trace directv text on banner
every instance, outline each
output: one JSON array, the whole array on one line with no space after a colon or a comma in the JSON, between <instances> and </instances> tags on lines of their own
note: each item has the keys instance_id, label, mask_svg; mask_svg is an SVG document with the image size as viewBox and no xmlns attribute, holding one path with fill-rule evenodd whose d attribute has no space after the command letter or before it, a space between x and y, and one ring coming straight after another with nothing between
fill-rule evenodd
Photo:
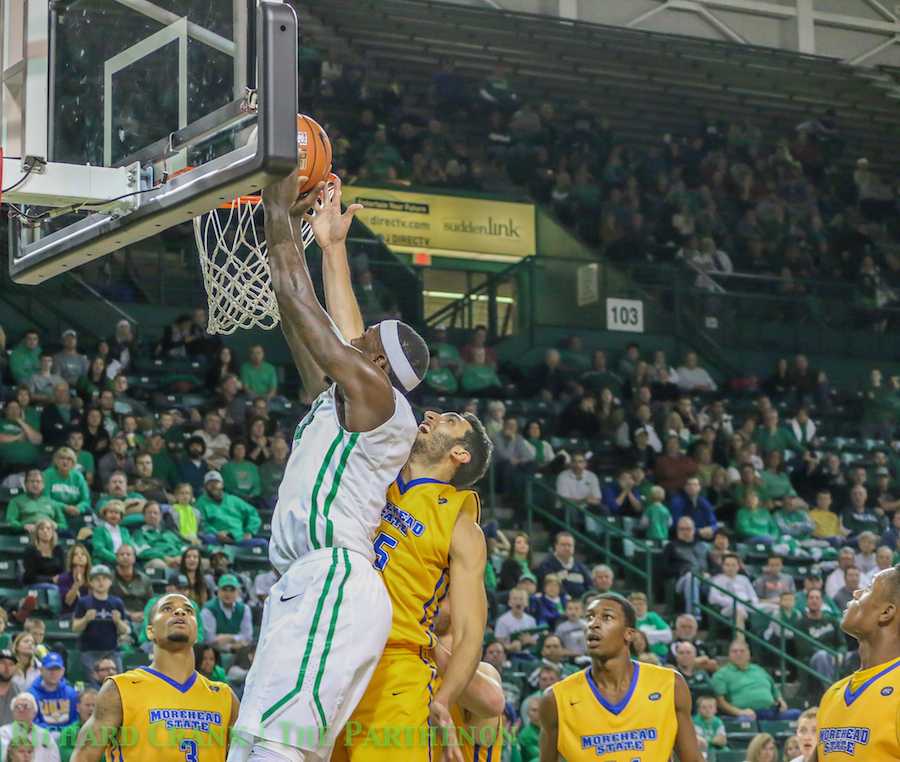
<instances>
[{"instance_id":1,"label":"directv text on banner","mask_svg":"<svg viewBox=\"0 0 900 762\"><path fill-rule=\"evenodd\" d=\"M398 248L418 248L524 257L535 254L535 209L530 204L362 187L344 187L343 195L345 203L361 203L366 208L357 215L373 232L382 236L388 245Z\"/></svg>"}]
</instances>

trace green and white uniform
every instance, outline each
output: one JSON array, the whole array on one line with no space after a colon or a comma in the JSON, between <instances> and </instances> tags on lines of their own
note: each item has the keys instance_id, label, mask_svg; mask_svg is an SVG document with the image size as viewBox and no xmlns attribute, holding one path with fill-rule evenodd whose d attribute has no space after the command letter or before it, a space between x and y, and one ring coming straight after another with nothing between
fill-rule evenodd
<instances>
[{"instance_id":1,"label":"green and white uniform","mask_svg":"<svg viewBox=\"0 0 900 762\"><path fill-rule=\"evenodd\" d=\"M385 506L387 489L407 460L418 430L416 420L407 398L394 389L395 410L391 418L375 430L362 433L347 431L341 426L335 397L335 385L317 397L309 414L298 424L273 518L268 557L281 576L267 597L255 659L247 678L235 732L307 750L327 760L336 735L343 728L363 694L383 650L392 622L392 608L381 575L373 568L374 554L372 541ZM247 755L234 744L228 762L237 762ZM285 740L284 727L303 730ZM317 728L324 733L322 742L316 737Z\"/></svg>"}]
</instances>

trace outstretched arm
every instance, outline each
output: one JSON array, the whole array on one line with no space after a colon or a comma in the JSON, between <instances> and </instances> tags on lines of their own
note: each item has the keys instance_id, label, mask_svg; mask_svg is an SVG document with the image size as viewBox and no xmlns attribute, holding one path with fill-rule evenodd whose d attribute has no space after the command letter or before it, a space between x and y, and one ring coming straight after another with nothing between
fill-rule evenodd
<instances>
[{"instance_id":1,"label":"outstretched arm","mask_svg":"<svg viewBox=\"0 0 900 762\"><path fill-rule=\"evenodd\" d=\"M295 357L306 347L320 369L338 384L344 399L344 424L350 431L369 431L383 424L393 415L394 407L393 391L387 375L359 351L345 341L319 302L311 279L302 247L295 244L290 215L296 200L298 177L296 172L266 189L263 194L265 206L265 225L273 289L278 303L284 333ZM321 183L304 201L310 208L325 185Z\"/></svg>"},{"instance_id":2,"label":"outstretched arm","mask_svg":"<svg viewBox=\"0 0 900 762\"><path fill-rule=\"evenodd\" d=\"M341 212L342 185L340 178L334 180L318 198L315 207L315 214L311 219L312 228L322 252L326 307L328 312L342 333L348 340L361 336L365 328L363 318L353 290L346 243L346 239L355 214L364 207L359 204L350 204L345 212Z\"/></svg>"},{"instance_id":3,"label":"outstretched arm","mask_svg":"<svg viewBox=\"0 0 900 762\"><path fill-rule=\"evenodd\" d=\"M486 547L482 531L469 514L461 512L454 527L450 545L450 578L452 582L449 589L453 650L444 670L441 687L435 694L432 703L448 708L455 703L472 678L479 663L487 615L487 607L483 581L486 561Z\"/></svg>"},{"instance_id":4,"label":"outstretched arm","mask_svg":"<svg viewBox=\"0 0 900 762\"><path fill-rule=\"evenodd\" d=\"M678 727L675 744L675 751L680 762L703 762L703 758L700 753L697 741L697 735L692 718L692 698L686 682L680 673L675 672L675 708Z\"/></svg>"},{"instance_id":5,"label":"outstretched arm","mask_svg":"<svg viewBox=\"0 0 900 762\"><path fill-rule=\"evenodd\" d=\"M76 746L71 758L71 762L101 762L106 748L117 743L119 731L123 721L122 703L119 691L114 681L106 680L100 689L93 714L81 728L76 742Z\"/></svg>"}]
</instances>

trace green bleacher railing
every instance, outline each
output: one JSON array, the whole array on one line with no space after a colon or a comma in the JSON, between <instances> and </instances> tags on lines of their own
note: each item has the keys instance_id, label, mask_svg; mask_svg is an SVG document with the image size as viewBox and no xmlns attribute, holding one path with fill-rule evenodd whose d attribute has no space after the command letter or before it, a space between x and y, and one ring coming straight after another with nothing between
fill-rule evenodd
<instances>
[{"instance_id":1,"label":"green bleacher railing","mask_svg":"<svg viewBox=\"0 0 900 762\"><path fill-rule=\"evenodd\" d=\"M787 673L786 665L790 665L825 685L829 684L829 678L814 669L804 662L787 653L787 632L791 633L795 643L802 641L811 646L814 651L823 650L836 660L836 665L840 665L844 652L827 646L800 629L741 599L726 589L713 582L708 578L699 578L701 588L714 589L730 598L732 613L730 617L704 601L701 594L698 603L701 612L711 620L731 627L731 638L737 637L740 630L737 623L738 604L749 613L743 635L750 643L760 646L764 651L777 657L779 665L779 681L783 692ZM764 633L773 622L779 629L778 647L763 637L749 629L749 622L751 615L765 620ZM693 579L689 578L688 584L693 585Z\"/></svg>"},{"instance_id":2,"label":"green bleacher railing","mask_svg":"<svg viewBox=\"0 0 900 762\"><path fill-rule=\"evenodd\" d=\"M535 517L552 525L558 530L570 532L580 546L587 549L589 553L600 555L605 563L614 563L635 577L642 585L650 603L653 599L652 557L654 550L652 546L632 535L617 525L614 518L599 516L572 501L559 497L554 490L537 475L526 481L525 499L526 513L526 530L531 536ZM593 522L602 523L604 530L599 540L573 527L573 516L580 516ZM613 540L632 544L635 556L643 556L643 565L638 565L624 552L613 549ZM541 496L547 503L563 508L562 516L541 505Z\"/></svg>"},{"instance_id":3,"label":"green bleacher railing","mask_svg":"<svg viewBox=\"0 0 900 762\"><path fill-rule=\"evenodd\" d=\"M536 518L558 530L570 531L576 541L590 553L598 555L607 563L614 563L638 580L652 605L654 598L654 555L659 552L654 546L636 537L618 525L614 517L600 516L573 502L558 496L551 486L538 477L532 477L527 481L525 490L526 530L532 535L534 522ZM787 652L787 633L791 633L795 643L804 642L814 651L822 650L834 658L839 666L845 651L827 646L795 626L781 621L778 617L739 598L729 591L704 577L699 580L702 589L715 589L732 600L732 616L727 616L704 601L702 595L698 602L700 611L710 619L731 628L731 639L738 635L737 604L742 606L748 611L748 621L744 633L747 640L777 658L780 668L780 684L783 691L789 665L826 685L829 678ZM572 521L575 516L601 524L603 529L602 538L593 537L575 528ZM778 645L774 644L748 628L751 616L761 623L761 632L765 632L772 623L779 627ZM632 545L635 552L632 556L613 548L613 540ZM543 502L563 510L561 514L544 506ZM643 564L634 563L633 557L642 557Z\"/></svg>"}]
</instances>

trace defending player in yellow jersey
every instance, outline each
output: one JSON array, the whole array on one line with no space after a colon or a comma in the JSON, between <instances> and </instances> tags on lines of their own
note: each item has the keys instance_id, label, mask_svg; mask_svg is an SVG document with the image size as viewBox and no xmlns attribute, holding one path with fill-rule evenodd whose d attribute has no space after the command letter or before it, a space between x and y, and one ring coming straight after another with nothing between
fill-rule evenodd
<instances>
[{"instance_id":1,"label":"defending player in yellow jersey","mask_svg":"<svg viewBox=\"0 0 900 762\"><path fill-rule=\"evenodd\" d=\"M808 762L843 762L847 760L862 760L875 762L900 759L900 565L880 571L866 587L856 591L844 614L842 625L844 631L858 640L861 668L850 676L838 681L828 689L821 700L818 712L818 741L816 750Z\"/></svg>"},{"instance_id":2,"label":"defending player in yellow jersey","mask_svg":"<svg viewBox=\"0 0 900 762\"><path fill-rule=\"evenodd\" d=\"M591 658L591 666L553 685L541 699L540 714L541 721L540 762L557 762L560 756L569 762L662 762L670 759L674 748L681 762L701 762L691 712L691 695L684 678L674 670L631 660L630 643L636 630L636 612L628 600L614 593L606 593L597 597L587 610L587 653Z\"/></svg>"},{"instance_id":3,"label":"defending player in yellow jersey","mask_svg":"<svg viewBox=\"0 0 900 762\"><path fill-rule=\"evenodd\" d=\"M354 762L394 759L426 762L432 758L433 737L429 730L452 732L453 720L449 711L472 677L479 662L486 617L486 601L483 583L486 548L478 522L480 509L477 493L464 489L482 477L490 458L491 444L479 420L473 415L426 413L407 464L389 491L379 531L374 542L377 568L382 571L393 608L393 623L385 651L365 694L344 731L344 749L336 748L332 760L349 759ZM435 642L431 623L442 601L447 595L458 613L451 622L455 645L439 687L435 686L436 669L431 652ZM462 760L459 751L452 743L444 751L444 759Z\"/></svg>"},{"instance_id":4,"label":"defending player in yellow jersey","mask_svg":"<svg viewBox=\"0 0 900 762\"><path fill-rule=\"evenodd\" d=\"M224 762L228 748L229 730L237 716L239 702L227 684L209 680L195 671L193 646L197 638L197 622L193 606L188 598L178 593L171 593L161 597L150 613L147 635L154 648L151 666L133 670L108 678L101 687L93 715L81 728L71 762L99 762L106 749L110 751L109 758L118 762Z\"/></svg>"}]
</instances>

